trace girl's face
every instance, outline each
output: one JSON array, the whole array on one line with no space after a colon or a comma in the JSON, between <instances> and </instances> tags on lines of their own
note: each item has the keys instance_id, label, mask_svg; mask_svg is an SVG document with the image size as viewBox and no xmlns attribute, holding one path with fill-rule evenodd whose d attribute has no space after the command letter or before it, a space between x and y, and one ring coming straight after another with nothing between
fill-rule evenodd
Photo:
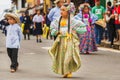
<instances>
[{"instance_id":1,"label":"girl's face","mask_svg":"<svg viewBox=\"0 0 120 80\"><path fill-rule=\"evenodd\" d=\"M86 6L83 10L84 13L88 13L89 12L89 8L87 7Z\"/></svg>"},{"instance_id":2,"label":"girl's face","mask_svg":"<svg viewBox=\"0 0 120 80\"><path fill-rule=\"evenodd\" d=\"M64 6L62 6L61 9L61 16L63 17L67 17L68 16L68 12L66 7Z\"/></svg>"},{"instance_id":3,"label":"girl's face","mask_svg":"<svg viewBox=\"0 0 120 80\"><path fill-rule=\"evenodd\" d=\"M16 22L14 18L10 17L7 18L9 24L15 24Z\"/></svg>"},{"instance_id":4,"label":"girl's face","mask_svg":"<svg viewBox=\"0 0 120 80\"><path fill-rule=\"evenodd\" d=\"M37 14L40 14L40 11L37 11Z\"/></svg>"}]
</instances>

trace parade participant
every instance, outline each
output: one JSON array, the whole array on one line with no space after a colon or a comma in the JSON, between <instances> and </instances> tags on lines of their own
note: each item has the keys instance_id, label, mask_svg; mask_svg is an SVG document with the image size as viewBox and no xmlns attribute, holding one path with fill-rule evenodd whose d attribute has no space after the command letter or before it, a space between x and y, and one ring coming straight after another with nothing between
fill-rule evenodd
<instances>
[{"instance_id":1,"label":"parade participant","mask_svg":"<svg viewBox=\"0 0 120 80\"><path fill-rule=\"evenodd\" d=\"M42 29L43 25L44 18L43 17L40 13L40 10L38 10L36 15L33 17L34 27L34 35L36 35L36 42L39 43L37 42L42 42L41 37L41 36L43 33Z\"/></svg>"},{"instance_id":2,"label":"parade participant","mask_svg":"<svg viewBox=\"0 0 120 80\"><path fill-rule=\"evenodd\" d=\"M8 26L7 27L7 33L6 42L7 52L9 57L11 61L11 67L10 65L11 71L12 73L16 71L18 67L18 51L20 47L20 42L22 38L22 32L20 27L18 23L20 23L20 20L19 19L15 14L11 13L7 13L5 16L7 19L10 25Z\"/></svg>"},{"instance_id":3,"label":"parade participant","mask_svg":"<svg viewBox=\"0 0 120 80\"><path fill-rule=\"evenodd\" d=\"M57 19L52 22L50 27L51 29L51 33L52 35L56 35L58 36L49 52L53 60L53 71L58 74L65 75L62 77L67 78L72 77L72 72L74 72L78 70L80 68L81 64L79 50L79 40L76 34L76 33L83 34L87 31L86 30L85 24L80 21L76 20L72 18L70 20L70 15L69 10L70 12L70 6L68 4L64 4L61 8L61 17Z\"/></svg>"},{"instance_id":4,"label":"parade participant","mask_svg":"<svg viewBox=\"0 0 120 80\"><path fill-rule=\"evenodd\" d=\"M28 36L28 40L30 40L30 28L31 22L30 17L27 11L26 11L23 18L24 27L23 32L24 36L24 40L26 40L26 34Z\"/></svg>"},{"instance_id":5,"label":"parade participant","mask_svg":"<svg viewBox=\"0 0 120 80\"><path fill-rule=\"evenodd\" d=\"M95 5L92 9L92 13L93 13L98 16L98 20L103 19L103 16L105 11L104 7L100 5L100 0L95 0ZM96 35L95 39L96 37L96 42L97 46L100 46L101 42L101 41L103 38L103 34L104 30L103 27L100 26L96 24L95 27L95 37Z\"/></svg>"},{"instance_id":6,"label":"parade participant","mask_svg":"<svg viewBox=\"0 0 120 80\"><path fill-rule=\"evenodd\" d=\"M80 41L80 52L83 53L89 54L91 52L97 51L97 49L95 41L95 35L94 28L94 24L98 17L91 13L90 11L90 7L89 6L84 4L83 8L82 8L80 13L75 16L75 19L82 21L86 26L87 32L83 35L79 35Z\"/></svg>"}]
</instances>

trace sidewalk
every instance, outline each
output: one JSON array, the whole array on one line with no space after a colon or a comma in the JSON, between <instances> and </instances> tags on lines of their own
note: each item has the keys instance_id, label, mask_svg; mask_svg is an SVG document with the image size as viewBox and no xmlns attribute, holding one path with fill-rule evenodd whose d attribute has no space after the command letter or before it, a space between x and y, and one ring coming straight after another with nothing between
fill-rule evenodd
<instances>
[{"instance_id":1,"label":"sidewalk","mask_svg":"<svg viewBox=\"0 0 120 80\"><path fill-rule=\"evenodd\" d=\"M110 48L110 42L103 40L101 44L102 47ZM115 49L120 50L120 43L118 43L114 42L113 49Z\"/></svg>"}]
</instances>

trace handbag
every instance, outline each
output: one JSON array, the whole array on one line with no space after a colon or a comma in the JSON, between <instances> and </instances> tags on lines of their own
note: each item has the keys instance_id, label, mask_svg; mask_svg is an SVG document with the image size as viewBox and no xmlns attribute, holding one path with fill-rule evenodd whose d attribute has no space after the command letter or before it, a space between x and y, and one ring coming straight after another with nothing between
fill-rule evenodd
<instances>
[{"instance_id":1,"label":"handbag","mask_svg":"<svg viewBox=\"0 0 120 80\"><path fill-rule=\"evenodd\" d=\"M23 23L22 22L21 27L22 33L24 30L25 24Z\"/></svg>"},{"instance_id":2,"label":"handbag","mask_svg":"<svg viewBox=\"0 0 120 80\"><path fill-rule=\"evenodd\" d=\"M48 28L46 24L44 24L43 31L43 36L42 34L43 38L46 38L49 31L49 26Z\"/></svg>"}]
</instances>

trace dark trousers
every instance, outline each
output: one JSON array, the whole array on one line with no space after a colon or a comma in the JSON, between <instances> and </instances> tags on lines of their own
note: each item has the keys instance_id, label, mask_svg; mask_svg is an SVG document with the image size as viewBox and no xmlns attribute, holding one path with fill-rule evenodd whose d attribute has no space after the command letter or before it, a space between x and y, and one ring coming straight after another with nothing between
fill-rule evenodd
<instances>
[{"instance_id":1,"label":"dark trousers","mask_svg":"<svg viewBox=\"0 0 120 80\"><path fill-rule=\"evenodd\" d=\"M29 31L31 30L24 30L23 35L24 33L24 38L26 41L26 34L28 36L28 40L30 40L30 32Z\"/></svg>"},{"instance_id":2,"label":"dark trousers","mask_svg":"<svg viewBox=\"0 0 120 80\"><path fill-rule=\"evenodd\" d=\"M116 36L116 31L115 26L110 26L109 24L108 28L109 40L111 43L112 46L114 43L114 39Z\"/></svg>"},{"instance_id":3,"label":"dark trousers","mask_svg":"<svg viewBox=\"0 0 120 80\"><path fill-rule=\"evenodd\" d=\"M95 27L95 34L96 42L97 44L101 44L101 40L103 39L103 35L104 29L100 26L96 24Z\"/></svg>"},{"instance_id":4,"label":"dark trousers","mask_svg":"<svg viewBox=\"0 0 120 80\"><path fill-rule=\"evenodd\" d=\"M18 48L7 48L7 52L10 59L11 60L11 64L10 68L12 69L16 69L18 66Z\"/></svg>"}]
</instances>

